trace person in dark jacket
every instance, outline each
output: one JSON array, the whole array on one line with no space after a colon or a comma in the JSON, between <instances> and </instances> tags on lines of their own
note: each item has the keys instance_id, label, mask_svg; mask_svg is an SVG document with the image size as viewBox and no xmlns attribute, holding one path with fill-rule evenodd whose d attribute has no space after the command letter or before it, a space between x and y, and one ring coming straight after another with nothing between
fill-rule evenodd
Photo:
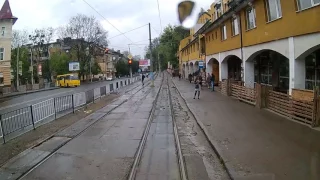
<instances>
[{"instance_id":1,"label":"person in dark jacket","mask_svg":"<svg viewBox=\"0 0 320 180\"><path fill-rule=\"evenodd\" d=\"M142 83L144 86L144 82L145 76L146 75L142 74Z\"/></svg>"},{"instance_id":2,"label":"person in dark jacket","mask_svg":"<svg viewBox=\"0 0 320 180\"><path fill-rule=\"evenodd\" d=\"M192 76L191 72L188 76L188 79L191 84L192 81Z\"/></svg>"},{"instance_id":3,"label":"person in dark jacket","mask_svg":"<svg viewBox=\"0 0 320 180\"><path fill-rule=\"evenodd\" d=\"M213 73L212 72L211 79L211 83L212 91L214 91L214 87L215 77Z\"/></svg>"},{"instance_id":4,"label":"person in dark jacket","mask_svg":"<svg viewBox=\"0 0 320 180\"><path fill-rule=\"evenodd\" d=\"M198 78L201 90L202 90L202 82L203 80L201 75L199 73L199 77Z\"/></svg>"}]
</instances>

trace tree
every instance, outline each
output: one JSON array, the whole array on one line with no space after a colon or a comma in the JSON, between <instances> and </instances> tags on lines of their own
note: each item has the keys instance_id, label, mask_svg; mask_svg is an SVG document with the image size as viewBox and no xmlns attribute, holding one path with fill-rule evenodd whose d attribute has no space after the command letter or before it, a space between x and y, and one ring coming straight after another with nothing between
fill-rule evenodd
<instances>
[{"instance_id":1,"label":"tree","mask_svg":"<svg viewBox=\"0 0 320 180\"><path fill-rule=\"evenodd\" d=\"M115 66L117 71L116 76L120 76L129 75L129 67L127 62L125 62L127 61L122 59L118 61Z\"/></svg>"},{"instance_id":2,"label":"tree","mask_svg":"<svg viewBox=\"0 0 320 180\"><path fill-rule=\"evenodd\" d=\"M24 84L31 83L31 72L29 72L30 63L29 60L29 50L26 48L19 48L19 63L22 63L22 75L19 75L19 80L20 84ZM11 60L11 64L13 79L14 84L16 85L17 75L17 60L18 48L14 48L16 49L12 49Z\"/></svg>"},{"instance_id":3,"label":"tree","mask_svg":"<svg viewBox=\"0 0 320 180\"><path fill-rule=\"evenodd\" d=\"M41 61L40 57L48 57L49 55L49 49L50 43L53 39L54 34L55 30L51 27L47 27L49 28L37 29L31 34L33 35L29 35L29 39L32 43L32 48L35 53L36 51L35 55L37 63L34 65L42 63L42 72L43 72L42 76L50 82L51 82L51 74L50 61L46 60L43 63Z\"/></svg>"},{"instance_id":4,"label":"tree","mask_svg":"<svg viewBox=\"0 0 320 180\"><path fill-rule=\"evenodd\" d=\"M179 26L174 26L168 25L164 30L160 37L161 38L157 38L152 41L152 50L153 68L157 68L158 64L158 60L160 60L162 69L165 69L168 62L172 64L174 68L177 68L179 63L176 54L178 52L180 40L184 38L189 35L189 31ZM146 49L146 57L148 58L150 57L150 53L149 49Z\"/></svg>"},{"instance_id":5,"label":"tree","mask_svg":"<svg viewBox=\"0 0 320 180\"><path fill-rule=\"evenodd\" d=\"M70 46L72 50L76 52L76 56L80 64L80 70L79 75L82 76L89 74L87 66L89 64L90 56L96 57L101 55L101 49L108 46L108 39L107 41L108 32L104 29L99 21L95 17L82 14L78 14L77 16L71 17L67 25L62 27L58 28L58 36L60 39L64 39L63 43ZM86 54L86 49L89 48L89 58ZM75 40L73 44L71 40ZM70 41L65 41L68 40Z\"/></svg>"},{"instance_id":6,"label":"tree","mask_svg":"<svg viewBox=\"0 0 320 180\"><path fill-rule=\"evenodd\" d=\"M29 40L29 32L26 30L13 30L12 33L12 48L18 48L16 47L24 45L28 44Z\"/></svg>"},{"instance_id":7,"label":"tree","mask_svg":"<svg viewBox=\"0 0 320 180\"><path fill-rule=\"evenodd\" d=\"M69 63L70 59L67 54L63 53L53 53L51 56L49 62L50 60L51 71L55 73L55 75L58 75L65 74L69 73Z\"/></svg>"}]
</instances>

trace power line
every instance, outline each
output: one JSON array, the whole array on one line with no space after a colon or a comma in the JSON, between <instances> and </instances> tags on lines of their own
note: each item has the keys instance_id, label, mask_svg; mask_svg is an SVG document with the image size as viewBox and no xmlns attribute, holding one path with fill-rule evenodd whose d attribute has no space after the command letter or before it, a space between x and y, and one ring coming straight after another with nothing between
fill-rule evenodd
<instances>
[{"instance_id":1,"label":"power line","mask_svg":"<svg viewBox=\"0 0 320 180\"><path fill-rule=\"evenodd\" d=\"M160 11L159 0L157 0L158 10L159 18L160 22L160 26L161 30L159 35L159 37L162 31L162 23Z\"/></svg>"},{"instance_id":2,"label":"power line","mask_svg":"<svg viewBox=\"0 0 320 180\"><path fill-rule=\"evenodd\" d=\"M107 39L109 40L113 38L117 37L130 32L141 28L149 24L145 24L145 25L138 27L134 29L132 29L123 33L117 35L110 38Z\"/></svg>"},{"instance_id":3,"label":"power line","mask_svg":"<svg viewBox=\"0 0 320 180\"><path fill-rule=\"evenodd\" d=\"M125 37L126 37L129 41L134 42L129 38L122 32L116 27L108 20L101 14L93 7L85 0L81 0L84 2L92 9L105 20L113 27Z\"/></svg>"},{"instance_id":4,"label":"power line","mask_svg":"<svg viewBox=\"0 0 320 180\"><path fill-rule=\"evenodd\" d=\"M156 29L151 26L154 31L160 36L160 34Z\"/></svg>"}]
</instances>

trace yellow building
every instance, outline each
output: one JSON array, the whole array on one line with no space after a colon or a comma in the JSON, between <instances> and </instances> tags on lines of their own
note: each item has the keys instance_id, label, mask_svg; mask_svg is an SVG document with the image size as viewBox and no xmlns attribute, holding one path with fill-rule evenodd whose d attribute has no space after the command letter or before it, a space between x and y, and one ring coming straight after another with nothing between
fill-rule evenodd
<instances>
[{"instance_id":1,"label":"yellow building","mask_svg":"<svg viewBox=\"0 0 320 180\"><path fill-rule=\"evenodd\" d=\"M199 29L195 34L203 34L205 43L206 67L206 72L217 74L220 81L224 79L233 79L241 81L248 87L254 87L254 83L260 83L272 85L277 90L291 93L292 88L307 89L312 89L315 85L320 86L320 25L319 21L320 15L320 2L317 0L235 0L224 1L223 2L212 4L208 12L211 16L211 20L210 24ZM182 50L188 47L181 47Z\"/></svg>"},{"instance_id":2,"label":"yellow building","mask_svg":"<svg viewBox=\"0 0 320 180\"><path fill-rule=\"evenodd\" d=\"M16 21L18 19L17 18L13 16L11 10L10 5L8 0L6 0L3 6L0 11L0 87L5 86L10 86L11 84L11 51L12 31L12 27Z\"/></svg>"},{"instance_id":3,"label":"yellow building","mask_svg":"<svg viewBox=\"0 0 320 180\"><path fill-rule=\"evenodd\" d=\"M204 43L202 46L200 39L203 37L195 32L198 32L200 28L209 23L211 19L210 13L206 12L201 12L197 21L196 25L192 28L190 30L190 36L187 37L180 41L179 49L179 53L180 71L182 75L182 77L187 78L188 74L192 74L196 72L199 72L199 62L205 60L204 52Z\"/></svg>"}]
</instances>

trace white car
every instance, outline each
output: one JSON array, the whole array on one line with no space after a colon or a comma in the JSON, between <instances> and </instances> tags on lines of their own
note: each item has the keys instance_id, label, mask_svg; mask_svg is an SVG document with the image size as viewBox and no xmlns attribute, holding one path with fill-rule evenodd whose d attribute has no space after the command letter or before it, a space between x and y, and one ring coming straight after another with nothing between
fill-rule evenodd
<instances>
[{"instance_id":1,"label":"white car","mask_svg":"<svg viewBox=\"0 0 320 180\"><path fill-rule=\"evenodd\" d=\"M111 77L107 77L106 80L108 81L112 81L114 79Z\"/></svg>"}]
</instances>

